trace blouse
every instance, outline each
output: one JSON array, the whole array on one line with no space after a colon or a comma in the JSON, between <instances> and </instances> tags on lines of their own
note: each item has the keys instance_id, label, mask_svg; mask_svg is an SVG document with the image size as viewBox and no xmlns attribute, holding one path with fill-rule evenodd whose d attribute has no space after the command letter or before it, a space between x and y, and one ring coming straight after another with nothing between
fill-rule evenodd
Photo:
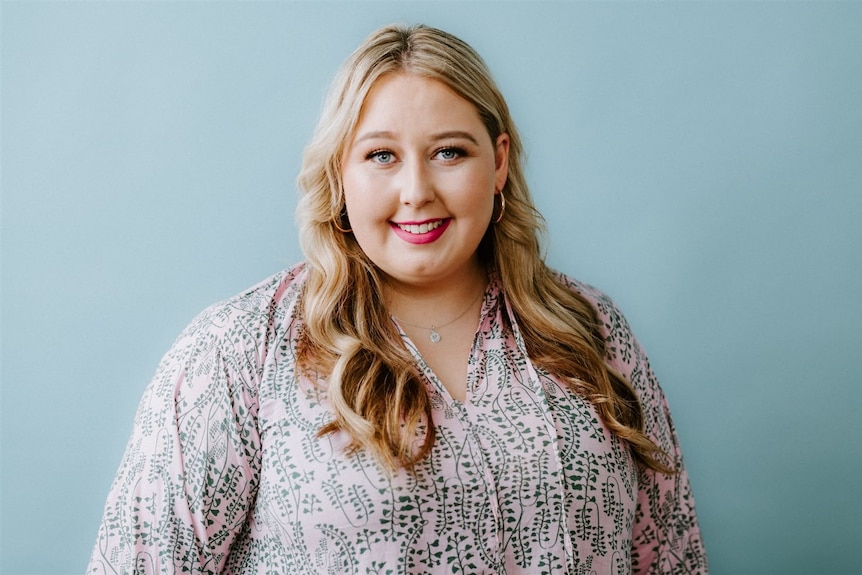
<instances>
[{"instance_id":1,"label":"blouse","mask_svg":"<svg viewBox=\"0 0 862 575\"><path fill-rule=\"evenodd\" d=\"M555 377L533 365L497 276L491 274L469 358L466 401L452 399L402 329L395 323L426 385L437 435L430 454L410 471L387 471L364 449L347 456L344 432L318 437L318 430L333 418L324 388L300 374L296 364L305 264L299 264L198 315L163 359L140 404L131 437L109 495L87 573L364 574L448 573L479 574L538 574L707 573L707 564L690 487L666 401L642 348L612 300L593 288L561 275L564 284L584 295L595 307L604 326L609 364L631 382L642 402L646 434L667 453L680 472L671 476L637 468L626 445L604 426L593 405Z\"/></svg>"}]
</instances>

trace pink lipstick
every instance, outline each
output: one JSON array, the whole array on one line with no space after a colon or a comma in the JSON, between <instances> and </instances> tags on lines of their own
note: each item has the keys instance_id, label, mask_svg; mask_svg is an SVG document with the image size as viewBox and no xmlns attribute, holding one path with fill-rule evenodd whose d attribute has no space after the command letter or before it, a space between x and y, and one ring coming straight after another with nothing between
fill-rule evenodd
<instances>
[{"instance_id":1,"label":"pink lipstick","mask_svg":"<svg viewBox=\"0 0 862 575\"><path fill-rule=\"evenodd\" d=\"M433 242L440 238L446 230L452 218L429 220L421 222L399 222L401 223L389 222L393 231L398 237L411 244L425 244Z\"/></svg>"}]
</instances>

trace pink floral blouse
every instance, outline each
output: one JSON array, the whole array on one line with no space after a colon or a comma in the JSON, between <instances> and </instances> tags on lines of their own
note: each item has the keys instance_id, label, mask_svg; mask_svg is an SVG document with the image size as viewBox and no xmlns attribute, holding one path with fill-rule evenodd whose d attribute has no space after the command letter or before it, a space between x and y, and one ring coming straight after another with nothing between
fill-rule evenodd
<instances>
[{"instance_id":1,"label":"pink floral blouse","mask_svg":"<svg viewBox=\"0 0 862 575\"><path fill-rule=\"evenodd\" d=\"M496 277L489 282L469 364L466 402L453 401L403 331L402 335L426 381L438 433L433 450L413 474L384 472L367 452L345 456L343 435L316 437L320 427L332 418L324 393L295 373L296 343L301 323L298 307L306 268L300 264L231 299L210 308L193 321L164 358L139 407L132 436L110 493L87 573L372 574L433 573L494 574L538 574L707 573L707 564L689 484L665 399L642 350L619 311L605 295L571 279L562 279L594 303L605 325L611 364L633 383L643 403L647 434L678 462L682 472L671 477L637 470L626 447L603 426L592 405L531 363Z\"/></svg>"}]
</instances>

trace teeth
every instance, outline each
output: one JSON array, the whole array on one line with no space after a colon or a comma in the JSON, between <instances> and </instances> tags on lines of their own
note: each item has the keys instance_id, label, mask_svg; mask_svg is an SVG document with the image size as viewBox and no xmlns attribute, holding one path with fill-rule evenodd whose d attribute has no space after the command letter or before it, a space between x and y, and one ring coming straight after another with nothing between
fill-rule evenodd
<instances>
[{"instance_id":1,"label":"teeth","mask_svg":"<svg viewBox=\"0 0 862 575\"><path fill-rule=\"evenodd\" d=\"M438 228L443 224L442 220L437 220L431 223L415 224L397 224L400 229L412 234L423 234Z\"/></svg>"}]
</instances>

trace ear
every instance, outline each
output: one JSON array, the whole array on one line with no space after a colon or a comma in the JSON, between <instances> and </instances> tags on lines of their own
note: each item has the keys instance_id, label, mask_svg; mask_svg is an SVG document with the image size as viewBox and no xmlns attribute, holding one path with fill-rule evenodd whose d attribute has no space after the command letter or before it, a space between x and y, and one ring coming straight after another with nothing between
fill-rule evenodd
<instances>
[{"instance_id":1,"label":"ear","mask_svg":"<svg viewBox=\"0 0 862 575\"><path fill-rule=\"evenodd\" d=\"M508 134L504 133L498 136L495 145L495 189L499 191L503 189L507 181L508 175L509 146L510 140Z\"/></svg>"}]
</instances>

